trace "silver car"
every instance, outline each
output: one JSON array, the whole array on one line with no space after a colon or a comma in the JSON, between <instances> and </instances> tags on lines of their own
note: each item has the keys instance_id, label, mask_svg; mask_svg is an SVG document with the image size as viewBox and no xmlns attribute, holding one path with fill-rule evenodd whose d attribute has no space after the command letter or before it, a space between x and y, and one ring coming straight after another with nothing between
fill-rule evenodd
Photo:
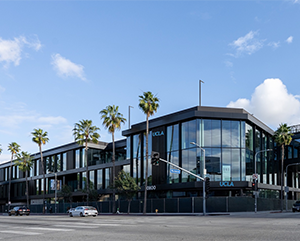
<instances>
[{"instance_id":1,"label":"silver car","mask_svg":"<svg viewBox=\"0 0 300 241\"><path fill-rule=\"evenodd\" d=\"M69 211L69 215L70 217L77 216L83 217L90 216L96 217L98 214L98 212L96 208L91 206L79 206L74 209L75 210Z\"/></svg>"}]
</instances>

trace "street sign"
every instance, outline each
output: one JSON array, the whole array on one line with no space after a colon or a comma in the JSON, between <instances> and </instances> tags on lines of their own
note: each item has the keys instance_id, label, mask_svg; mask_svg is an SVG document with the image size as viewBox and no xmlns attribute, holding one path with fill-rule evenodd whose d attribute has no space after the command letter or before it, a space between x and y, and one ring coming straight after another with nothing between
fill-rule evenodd
<instances>
[{"instance_id":1,"label":"street sign","mask_svg":"<svg viewBox=\"0 0 300 241\"><path fill-rule=\"evenodd\" d=\"M256 180L258 179L258 174L253 174L252 177L255 181Z\"/></svg>"},{"instance_id":2,"label":"street sign","mask_svg":"<svg viewBox=\"0 0 300 241\"><path fill-rule=\"evenodd\" d=\"M285 192L288 193L289 191L289 186L285 186Z\"/></svg>"},{"instance_id":3,"label":"street sign","mask_svg":"<svg viewBox=\"0 0 300 241\"><path fill-rule=\"evenodd\" d=\"M182 172L180 170L176 169L170 169L171 174L172 173L179 174Z\"/></svg>"}]
</instances>

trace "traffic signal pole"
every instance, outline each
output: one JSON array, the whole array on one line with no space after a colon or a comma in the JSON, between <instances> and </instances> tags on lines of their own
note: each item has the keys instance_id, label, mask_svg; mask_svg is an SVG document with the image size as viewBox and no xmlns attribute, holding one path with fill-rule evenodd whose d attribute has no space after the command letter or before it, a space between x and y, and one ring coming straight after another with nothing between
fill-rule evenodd
<instances>
[{"instance_id":1,"label":"traffic signal pole","mask_svg":"<svg viewBox=\"0 0 300 241\"><path fill-rule=\"evenodd\" d=\"M161 158L158 158L159 161L165 162L165 163L175 167L180 170L186 173L188 173L188 174L200 179L203 181L203 216L207 215L206 214L206 193L205 191L206 179L191 172L172 163L165 160Z\"/></svg>"}]
</instances>

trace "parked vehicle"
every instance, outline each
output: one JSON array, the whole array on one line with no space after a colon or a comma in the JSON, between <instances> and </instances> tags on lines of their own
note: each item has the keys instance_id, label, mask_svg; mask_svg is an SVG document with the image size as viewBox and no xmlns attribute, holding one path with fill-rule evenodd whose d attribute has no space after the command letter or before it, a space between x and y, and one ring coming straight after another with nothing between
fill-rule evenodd
<instances>
[{"instance_id":1,"label":"parked vehicle","mask_svg":"<svg viewBox=\"0 0 300 241\"><path fill-rule=\"evenodd\" d=\"M74 209L76 210L69 211L69 215L70 217L77 216L83 217L90 216L96 217L98 214L98 212L96 208L91 206L79 206Z\"/></svg>"},{"instance_id":2,"label":"parked vehicle","mask_svg":"<svg viewBox=\"0 0 300 241\"><path fill-rule=\"evenodd\" d=\"M76 208L71 208L67 210L67 213L70 214L70 212L74 211L75 209Z\"/></svg>"},{"instance_id":3,"label":"parked vehicle","mask_svg":"<svg viewBox=\"0 0 300 241\"><path fill-rule=\"evenodd\" d=\"M18 206L16 207L15 207L12 209L8 211L8 215L10 216L13 215L18 216L18 215L22 216L23 215L27 215L27 217L30 213L30 209L24 206L20 207Z\"/></svg>"},{"instance_id":4,"label":"parked vehicle","mask_svg":"<svg viewBox=\"0 0 300 241\"><path fill-rule=\"evenodd\" d=\"M296 201L293 205L292 210L293 212L298 211L299 213L300 209L300 201Z\"/></svg>"}]
</instances>

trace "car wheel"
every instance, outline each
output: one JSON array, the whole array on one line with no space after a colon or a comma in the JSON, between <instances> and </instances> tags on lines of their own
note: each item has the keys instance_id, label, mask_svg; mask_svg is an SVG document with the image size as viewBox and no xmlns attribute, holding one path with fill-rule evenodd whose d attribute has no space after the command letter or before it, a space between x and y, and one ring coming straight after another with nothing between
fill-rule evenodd
<instances>
[{"instance_id":1,"label":"car wheel","mask_svg":"<svg viewBox=\"0 0 300 241\"><path fill-rule=\"evenodd\" d=\"M26 216L29 216L29 214L26 214Z\"/></svg>"},{"instance_id":2,"label":"car wheel","mask_svg":"<svg viewBox=\"0 0 300 241\"><path fill-rule=\"evenodd\" d=\"M69 216L72 217L73 217L72 213L70 213Z\"/></svg>"},{"instance_id":3,"label":"car wheel","mask_svg":"<svg viewBox=\"0 0 300 241\"><path fill-rule=\"evenodd\" d=\"M19 215L22 216L22 214Z\"/></svg>"},{"instance_id":4,"label":"car wheel","mask_svg":"<svg viewBox=\"0 0 300 241\"><path fill-rule=\"evenodd\" d=\"M7 214L10 216L11 216L11 213Z\"/></svg>"},{"instance_id":5,"label":"car wheel","mask_svg":"<svg viewBox=\"0 0 300 241\"><path fill-rule=\"evenodd\" d=\"M16 211L15 216L18 216L18 213Z\"/></svg>"},{"instance_id":6,"label":"car wheel","mask_svg":"<svg viewBox=\"0 0 300 241\"><path fill-rule=\"evenodd\" d=\"M84 216L83 213L80 213L80 217L83 217Z\"/></svg>"},{"instance_id":7,"label":"car wheel","mask_svg":"<svg viewBox=\"0 0 300 241\"><path fill-rule=\"evenodd\" d=\"M293 211L294 212L295 212L294 208Z\"/></svg>"},{"instance_id":8,"label":"car wheel","mask_svg":"<svg viewBox=\"0 0 300 241\"><path fill-rule=\"evenodd\" d=\"M93 217L96 217L96 215L93 215Z\"/></svg>"}]
</instances>

